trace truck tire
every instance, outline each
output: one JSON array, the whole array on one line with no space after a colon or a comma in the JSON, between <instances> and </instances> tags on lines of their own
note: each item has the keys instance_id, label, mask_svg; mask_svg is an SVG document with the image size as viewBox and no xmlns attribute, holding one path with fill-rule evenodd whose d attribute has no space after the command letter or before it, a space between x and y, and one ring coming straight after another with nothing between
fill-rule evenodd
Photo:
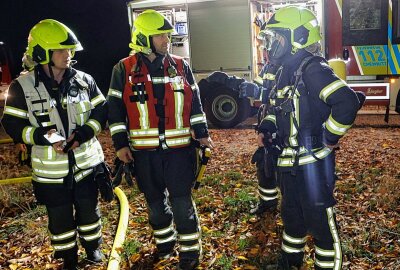
<instances>
[{"instance_id":1,"label":"truck tire","mask_svg":"<svg viewBox=\"0 0 400 270\"><path fill-rule=\"evenodd\" d=\"M250 102L247 98L239 98L238 92L223 85L221 85L217 88L215 88L208 92L204 99L203 108L206 114L207 119L214 127L221 128L231 128L235 126L249 117L251 111Z\"/></svg>"}]
</instances>

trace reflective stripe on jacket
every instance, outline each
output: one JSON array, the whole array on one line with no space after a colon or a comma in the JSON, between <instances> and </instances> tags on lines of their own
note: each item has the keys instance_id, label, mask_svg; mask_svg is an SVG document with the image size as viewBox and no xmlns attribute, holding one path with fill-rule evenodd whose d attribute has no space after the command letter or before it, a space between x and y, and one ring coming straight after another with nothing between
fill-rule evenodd
<instances>
[{"instance_id":1,"label":"reflective stripe on jacket","mask_svg":"<svg viewBox=\"0 0 400 270\"><path fill-rule=\"evenodd\" d=\"M192 105L192 88L184 76L183 64L181 59L171 56L178 66L172 67L167 59L164 62L164 77L151 77L145 64L142 64L139 72L133 72L137 62L137 55L133 55L123 60L127 79L123 94L123 99L126 106L129 123L128 127L130 140L132 147L136 149L153 149L158 147L161 141L166 147L173 148L183 147L189 145L191 140L190 127L190 116ZM160 120L156 112L155 105L161 102L154 97L153 84L165 84L165 94L162 102L165 112L165 134L159 134L159 130L158 125ZM170 68L176 68L176 75L169 75Z\"/></svg>"},{"instance_id":2,"label":"reflective stripe on jacket","mask_svg":"<svg viewBox=\"0 0 400 270\"><path fill-rule=\"evenodd\" d=\"M23 129L23 139L24 143L29 144L33 143L32 135L35 128L55 125L59 133L67 138L75 127L84 125L88 120L93 106L91 103L87 90L80 90L76 97L67 96L64 100L68 112L69 130L66 134L62 121L56 108L56 100L51 98L42 81L37 88L33 87L35 82L35 78L33 72L27 74L22 76L17 79L23 89L28 109L28 117L31 125ZM33 172L36 176L55 179L65 177L68 173L68 154L57 154L52 146L33 145L31 155ZM104 155L101 146L95 136L92 139L82 144L74 150L75 164L79 169L88 169L104 161Z\"/></svg>"}]
</instances>

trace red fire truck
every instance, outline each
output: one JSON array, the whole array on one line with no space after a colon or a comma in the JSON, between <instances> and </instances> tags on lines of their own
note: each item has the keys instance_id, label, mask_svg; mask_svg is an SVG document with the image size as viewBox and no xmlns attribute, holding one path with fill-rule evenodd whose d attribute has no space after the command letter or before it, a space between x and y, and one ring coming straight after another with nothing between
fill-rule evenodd
<instances>
[{"instance_id":1,"label":"red fire truck","mask_svg":"<svg viewBox=\"0 0 400 270\"><path fill-rule=\"evenodd\" d=\"M346 60L347 73L347 80L353 89L364 91L367 97L366 105L377 105L386 106L386 121L390 110L394 109L400 86L400 24L399 20L400 10L399 0L324 0L324 32L325 52L327 59L337 58L338 57Z\"/></svg>"}]
</instances>

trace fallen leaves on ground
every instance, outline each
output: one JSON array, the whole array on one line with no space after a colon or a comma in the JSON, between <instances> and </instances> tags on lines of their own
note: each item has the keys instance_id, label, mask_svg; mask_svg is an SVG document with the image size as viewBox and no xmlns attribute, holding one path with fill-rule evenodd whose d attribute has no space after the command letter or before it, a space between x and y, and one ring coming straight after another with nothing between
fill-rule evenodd
<instances>
[{"instance_id":1,"label":"fallen leaves on ground","mask_svg":"<svg viewBox=\"0 0 400 270\"><path fill-rule=\"evenodd\" d=\"M338 177L336 197L338 201L336 208L343 248L344 269L400 269L400 128L367 128L354 128L341 140L340 147L336 154ZM212 130L211 134L216 145L199 189L193 193L201 221L203 248L204 256L199 269L270 269L268 265L274 264L280 248L280 239L283 227L279 212L265 214L262 218L249 215L249 208L257 202L257 183L254 165L250 164L250 158L256 147L255 132L250 129ZM60 269L62 263L51 258L52 249L46 231L47 219L44 206L37 206L33 197L30 184L0 186L0 269ZM154 262L155 248L147 220L146 206L143 196L136 187L131 188L123 184L121 187L127 196L130 203L130 212L129 223L124 247L118 250L122 256L121 269L175 269L178 261L176 257L160 262ZM104 242L102 248L108 259L117 227L119 210L118 202L114 200L111 204L101 203ZM17 162L11 145L1 145L0 163L1 179L29 174L29 168L17 166ZM114 152L108 132L104 132L100 137L107 161L111 164L114 158ZM85 269L107 269L107 264L86 265L84 250L80 249L80 268ZM306 252L304 269L311 269L313 247L311 237Z\"/></svg>"}]
</instances>

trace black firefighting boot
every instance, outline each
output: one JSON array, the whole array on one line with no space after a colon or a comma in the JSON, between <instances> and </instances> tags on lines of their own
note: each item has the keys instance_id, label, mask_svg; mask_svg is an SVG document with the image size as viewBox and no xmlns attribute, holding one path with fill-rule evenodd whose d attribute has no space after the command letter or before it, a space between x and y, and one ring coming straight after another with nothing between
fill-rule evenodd
<instances>
[{"instance_id":1,"label":"black firefighting boot","mask_svg":"<svg viewBox=\"0 0 400 270\"><path fill-rule=\"evenodd\" d=\"M301 263L295 265L291 264L290 264L287 258L284 254L280 254L278 258L277 265L277 270L300 270L301 268Z\"/></svg>"},{"instance_id":2,"label":"black firefighting boot","mask_svg":"<svg viewBox=\"0 0 400 270\"><path fill-rule=\"evenodd\" d=\"M104 257L103 253L101 252L100 248L98 248L94 250L87 250L87 257L86 259L91 262L97 263L98 262L102 262L102 261Z\"/></svg>"},{"instance_id":3,"label":"black firefighting boot","mask_svg":"<svg viewBox=\"0 0 400 270\"><path fill-rule=\"evenodd\" d=\"M278 201L277 199L273 199L275 200L268 201L260 200L260 201L255 207L250 209L250 214L259 215L261 215L266 212L272 212L276 210L277 209Z\"/></svg>"},{"instance_id":4,"label":"black firefighting boot","mask_svg":"<svg viewBox=\"0 0 400 270\"><path fill-rule=\"evenodd\" d=\"M62 269L65 270L78 270L77 265L78 267L78 258L77 254L63 258L63 265Z\"/></svg>"},{"instance_id":5,"label":"black firefighting boot","mask_svg":"<svg viewBox=\"0 0 400 270\"><path fill-rule=\"evenodd\" d=\"M197 258L182 258L179 263L178 270L192 270L196 269L199 264L199 259Z\"/></svg>"}]
</instances>

